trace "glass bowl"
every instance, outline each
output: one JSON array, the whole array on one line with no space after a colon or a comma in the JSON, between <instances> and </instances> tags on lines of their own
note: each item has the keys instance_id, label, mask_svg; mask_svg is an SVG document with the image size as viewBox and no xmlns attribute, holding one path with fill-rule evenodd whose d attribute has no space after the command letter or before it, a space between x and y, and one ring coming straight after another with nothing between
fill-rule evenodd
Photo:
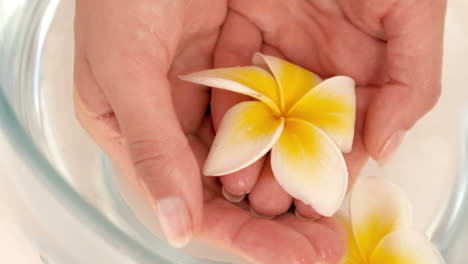
<instances>
[{"instance_id":1,"label":"glass bowl","mask_svg":"<svg viewBox=\"0 0 468 264\"><path fill-rule=\"evenodd\" d=\"M8 146L0 151L7 153L23 166L8 167L10 173L2 173L2 183L9 186L9 203L15 210L16 218L28 236L51 263L245 263L236 256L196 241L182 251L173 249L161 239L161 232L153 213L133 191L108 159L81 128L75 118L72 101L73 23L74 2L70 0L0 0L0 138L8 141ZM463 247L468 243L468 227L463 223L468 220L467 180L468 120L465 109L468 98L468 89L463 86L468 56L468 18L464 15L468 10L467 2L449 1L446 30L443 93L437 106L416 125L392 160L383 167L370 161L361 175L381 175L389 178L401 185L414 205L416 226L427 233L441 250L449 264L467 263L468 253Z\"/></svg>"}]
</instances>

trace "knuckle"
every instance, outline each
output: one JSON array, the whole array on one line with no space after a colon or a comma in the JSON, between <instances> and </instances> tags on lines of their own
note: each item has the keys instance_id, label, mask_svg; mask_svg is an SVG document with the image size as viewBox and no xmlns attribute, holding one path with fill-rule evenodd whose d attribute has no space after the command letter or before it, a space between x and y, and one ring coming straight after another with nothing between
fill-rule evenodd
<instances>
[{"instance_id":1,"label":"knuckle","mask_svg":"<svg viewBox=\"0 0 468 264\"><path fill-rule=\"evenodd\" d=\"M157 179L163 176L165 177L169 175L173 174L173 166L170 165L174 163L175 156L173 155L181 151L175 151L175 147L173 142L169 140L155 139L149 140L135 140L130 142L128 146L131 154L134 167L140 176L146 181L157 181Z\"/></svg>"},{"instance_id":2,"label":"knuckle","mask_svg":"<svg viewBox=\"0 0 468 264\"><path fill-rule=\"evenodd\" d=\"M134 165L137 166L147 163L147 160L160 161L164 161L164 159L167 159L167 152L163 151L170 145L168 142L161 140L134 140L129 143L129 147L132 157Z\"/></svg>"}]
</instances>

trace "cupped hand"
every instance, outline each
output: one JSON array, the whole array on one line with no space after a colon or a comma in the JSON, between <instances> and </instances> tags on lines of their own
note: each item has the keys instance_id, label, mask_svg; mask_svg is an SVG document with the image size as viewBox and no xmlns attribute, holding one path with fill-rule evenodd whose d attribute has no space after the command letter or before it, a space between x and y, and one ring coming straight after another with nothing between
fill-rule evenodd
<instances>
[{"instance_id":1,"label":"cupped hand","mask_svg":"<svg viewBox=\"0 0 468 264\"><path fill-rule=\"evenodd\" d=\"M284 58L326 78L338 75L346 75L353 78L357 85L357 119L353 151L345 156L350 176L350 187L369 156L382 163L386 162L397 148L407 131L437 102L440 92L443 32L446 0L407 1L403 0L340 0L336 1L304 0L283 1L279 0L236 0L230 2L230 10L218 42L214 62L215 67L221 67L251 64L251 55L256 51ZM221 177L226 198L239 202L247 193L252 210L258 214L272 218L287 211L293 202L298 214L311 218L319 217L313 209L288 195L278 184L274 178L269 163L264 158L240 171ZM215 130L226 111L235 104L249 98L245 96L214 88L211 107Z\"/></svg>"},{"instance_id":2,"label":"cupped hand","mask_svg":"<svg viewBox=\"0 0 468 264\"><path fill-rule=\"evenodd\" d=\"M247 203L235 205L223 199L219 182L214 178L202 177L200 171L213 137L213 130L209 111L210 89L189 84L178 79L177 75L214 67L213 58L228 11L227 2L216 0L181 1L177 0L163 1L140 0L136 1L86 0L76 0L75 34L75 105L77 117L85 129L110 156L128 178L129 182L143 195L154 208L169 242L176 247L183 247L195 236L218 246L232 251L255 263L312 263L319 262L336 263L342 254L344 246L341 228L333 219L324 219L314 222L298 218L291 214L282 216L272 221L255 217L249 212Z\"/></svg>"},{"instance_id":3,"label":"cupped hand","mask_svg":"<svg viewBox=\"0 0 468 264\"><path fill-rule=\"evenodd\" d=\"M343 74L353 77L358 83L358 124L353 152L346 157L351 175L356 175L370 153L375 159L384 159L404 132L436 102L439 91L444 2L427 0L413 1L374 1L344 1L340 2L312 0L270 1L175 0L167 1L136 0L103 1L77 0L75 26L75 104L77 116L83 126L128 177L129 182L153 205L169 241L173 246L182 247L195 236L237 253L255 263L337 263L343 252L343 233L333 219L321 219L315 222L286 214L273 220L262 219L251 215L247 201L235 205L222 198L222 188L233 194L250 193L250 203L256 212L271 216L280 214L288 208L293 200L278 187L268 167L261 161L236 174L222 177L222 186L216 179L201 176L200 169L213 138L213 132L226 110L244 97L214 91L210 99L210 89L186 83L178 79L178 75L216 67L249 64L252 53L259 51L284 57L324 77ZM313 213L309 207L295 202L300 214ZM268 198L265 189L276 196ZM274 204L281 204L279 211Z\"/></svg>"}]
</instances>

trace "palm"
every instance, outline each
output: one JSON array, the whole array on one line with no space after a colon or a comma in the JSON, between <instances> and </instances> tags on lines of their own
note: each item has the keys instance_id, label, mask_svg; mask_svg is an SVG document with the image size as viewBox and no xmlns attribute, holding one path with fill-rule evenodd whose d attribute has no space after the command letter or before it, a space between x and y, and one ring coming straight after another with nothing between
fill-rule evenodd
<instances>
[{"instance_id":1,"label":"palm","mask_svg":"<svg viewBox=\"0 0 468 264\"><path fill-rule=\"evenodd\" d=\"M331 76L342 75L350 76L356 80L358 87L358 101L359 107L356 139L353 154L348 155L348 164L352 177L356 175L365 160L367 155L362 144L362 122L368 100L372 91L368 89L373 85L381 85L385 78L385 73L383 67L385 63L385 42L359 30L356 26L352 24L336 1L319 1L297 0L295 1L257 1L255 6L245 1L235 1L234 9L256 24L263 33L263 48L271 47L291 61L304 67L326 78ZM269 9L268 11L260 12Z\"/></svg>"},{"instance_id":2,"label":"palm","mask_svg":"<svg viewBox=\"0 0 468 264\"><path fill-rule=\"evenodd\" d=\"M385 42L361 31L348 20L339 6L336 2L324 3L320 1L298 0L289 2L281 1L258 1L254 2L242 1L232 1L231 8L240 14L244 18L253 22L262 34L262 43L258 48L262 51L283 57L316 73L325 78L337 75L345 75L353 77L356 81L359 89L380 85L385 79L384 64L385 56ZM226 63L223 59L228 56L222 54L226 49L222 43L217 43L220 27L224 16L222 8L218 10L210 10L208 18L201 15L195 16L193 20L202 19L209 20L203 27L195 28L188 37L183 40L179 49L185 51L177 56L169 74L173 89L173 97L182 126L187 133L193 132L199 125L205 113L209 97L209 89L188 89L189 84L182 82L176 77L180 74L208 68L217 67ZM191 11L196 14L201 13L207 3L201 3ZM239 58L239 62L247 63L250 58L246 56ZM243 40L235 39L240 36L232 36L232 41L242 44ZM256 49L248 46L249 42L244 40L246 49ZM213 11L220 11L217 15L213 16ZM252 36L243 35L246 40ZM240 24L239 32L244 30Z\"/></svg>"},{"instance_id":3,"label":"palm","mask_svg":"<svg viewBox=\"0 0 468 264\"><path fill-rule=\"evenodd\" d=\"M376 88L383 83L386 77L384 71L386 47L385 42L366 33L357 28L345 15L339 4L335 1L322 1L296 0L294 1L257 1L253 4L247 1L233 1L233 9L249 20L253 22L262 34L262 50L281 56L316 73L325 78L338 75L346 75L354 78L358 86L358 107L357 130L353 152L346 157L352 181L367 159L367 153L364 148L362 137L363 120L368 101Z\"/></svg>"},{"instance_id":4,"label":"palm","mask_svg":"<svg viewBox=\"0 0 468 264\"><path fill-rule=\"evenodd\" d=\"M246 1L233 1L230 6L240 15L221 31L217 30L222 19L212 16L201 19L210 19L213 23L205 23L203 27L197 28L183 41L179 49L185 51L174 58L174 62L169 74L176 111L183 129L189 137L193 150L201 164L204 160L213 134L210 120L206 114L210 98L209 88L195 87L191 84L180 82L177 75L208 68L247 64L250 59L249 55L242 56L243 52L235 49L244 48L248 51L260 51L283 57L324 77L339 75L347 75L353 77L358 85L358 125L353 153L346 155L351 177L355 176L367 159L367 153L362 142L362 119L373 87L382 83L385 77L383 69L385 55L385 43L359 30L345 17L338 4L315 5L313 1L303 1L291 2L279 1L273 5L270 1L258 1L254 3ZM222 198L219 183L211 178L205 178L205 208L204 227L201 237L219 244L220 237L237 234L237 237L229 237L229 243L234 242L231 246L238 247L239 252L251 247L251 254L255 254L256 246L265 234L269 234L271 241L284 241L286 247L297 238L298 233L309 233L323 225L330 225L329 219L318 222L307 222L288 215L278 218L274 223L268 220L256 219L244 210L249 205L245 203L235 206ZM245 99L227 92L214 92L212 104L215 127L226 110L236 102ZM256 36L243 35L243 39L239 39L239 31L254 34L263 33L260 45L251 42ZM298 256L310 255L313 251L304 244L300 249L294 248ZM243 28L242 18L249 20L256 26L258 32ZM327 229L328 236L337 236L331 229ZM229 221L218 222L220 216ZM238 28L234 32L228 28ZM229 47L235 42L237 47ZM338 238L328 238L336 242ZM220 11L219 16L224 16Z\"/></svg>"},{"instance_id":5,"label":"palm","mask_svg":"<svg viewBox=\"0 0 468 264\"><path fill-rule=\"evenodd\" d=\"M264 44L275 48L289 59L325 77L343 74L351 76L360 84L381 83L385 56L385 43L363 32L350 22L336 1L323 1L295 0L293 1L257 1L253 4L247 1L233 1L233 9L255 24L262 33Z\"/></svg>"}]
</instances>

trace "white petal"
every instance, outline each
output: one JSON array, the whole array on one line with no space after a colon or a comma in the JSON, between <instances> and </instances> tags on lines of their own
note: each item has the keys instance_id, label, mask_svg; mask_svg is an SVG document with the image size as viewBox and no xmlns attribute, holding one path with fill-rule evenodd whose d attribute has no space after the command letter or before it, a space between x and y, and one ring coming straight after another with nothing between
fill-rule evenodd
<instances>
[{"instance_id":1,"label":"white petal","mask_svg":"<svg viewBox=\"0 0 468 264\"><path fill-rule=\"evenodd\" d=\"M235 67L207 70L189 74L179 77L183 80L211 87L223 89L247 95L261 101L270 107L270 109L276 113L279 113L279 94L278 87L274 78L268 71L256 66L246 66L244 67Z\"/></svg>"},{"instance_id":2,"label":"white petal","mask_svg":"<svg viewBox=\"0 0 468 264\"><path fill-rule=\"evenodd\" d=\"M222 120L204 166L203 171L205 175L214 176L224 175L244 168L253 163L267 153L278 139L283 129L285 119L275 116L269 108L261 102L255 101L249 101L237 104L226 113Z\"/></svg>"},{"instance_id":3,"label":"white petal","mask_svg":"<svg viewBox=\"0 0 468 264\"><path fill-rule=\"evenodd\" d=\"M270 70L273 74L278 84L280 100L280 108L283 112L287 112L290 107L292 106L310 90L321 82L321 80L319 76L299 66L282 59L271 56L260 54L262 53L256 53L253 58L253 62L254 64Z\"/></svg>"},{"instance_id":4,"label":"white petal","mask_svg":"<svg viewBox=\"0 0 468 264\"><path fill-rule=\"evenodd\" d=\"M402 229L389 234L383 238L378 245L370 258L370 264L438 264L445 263L439 252L436 250L427 237L419 233L409 229Z\"/></svg>"},{"instance_id":5,"label":"white petal","mask_svg":"<svg viewBox=\"0 0 468 264\"><path fill-rule=\"evenodd\" d=\"M366 177L357 181L351 193L350 202L350 215L354 235L359 248L363 256L370 256L381 239L390 233L403 228L408 228L412 222L412 211L411 204L402 190L397 186L382 178L372 177Z\"/></svg>"},{"instance_id":6,"label":"white petal","mask_svg":"<svg viewBox=\"0 0 468 264\"><path fill-rule=\"evenodd\" d=\"M343 157L341 153L334 143L326 135L323 131L304 121L296 119L286 119L285 127L281 136L277 143L273 146L271 157L271 164L275 177L279 183L289 194L305 203L310 205L320 214L326 216L331 216L337 211L341 204L346 193L348 178L347 168Z\"/></svg>"}]
</instances>

